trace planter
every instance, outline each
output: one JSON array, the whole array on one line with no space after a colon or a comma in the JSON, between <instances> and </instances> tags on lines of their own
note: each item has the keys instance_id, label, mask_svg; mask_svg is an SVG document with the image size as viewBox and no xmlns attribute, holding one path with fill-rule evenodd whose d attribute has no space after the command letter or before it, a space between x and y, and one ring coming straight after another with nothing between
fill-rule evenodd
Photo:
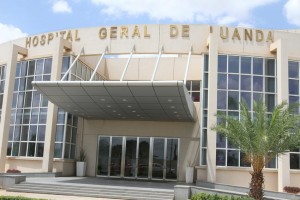
<instances>
[{"instance_id":1,"label":"planter","mask_svg":"<svg viewBox=\"0 0 300 200\"><path fill-rule=\"evenodd\" d=\"M186 167L186 183L193 183L194 171L194 167Z\"/></svg>"},{"instance_id":2,"label":"planter","mask_svg":"<svg viewBox=\"0 0 300 200\"><path fill-rule=\"evenodd\" d=\"M76 176L82 177L85 176L86 172L86 166L87 166L86 162L76 162Z\"/></svg>"}]
</instances>

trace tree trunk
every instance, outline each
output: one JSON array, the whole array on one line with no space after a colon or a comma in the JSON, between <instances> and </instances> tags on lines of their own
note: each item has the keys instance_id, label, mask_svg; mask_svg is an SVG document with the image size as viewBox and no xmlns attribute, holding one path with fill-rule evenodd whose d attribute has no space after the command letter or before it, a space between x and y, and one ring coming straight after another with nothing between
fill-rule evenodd
<instances>
[{"instance_id":1,"label":"tree trunk","mask_svg":"<svg viewBox=\"0 0 300 200\"><path fill-rule=\"evenodd\" d=\"M264 186L264 179L263 175L262 170L258 170L256 171L250 172L250 173L252 176L250 185L250 189L249 196L255 199L256 200L263 200L263 196L264 196L263 192Z\"/></svg>"}]
</instances>

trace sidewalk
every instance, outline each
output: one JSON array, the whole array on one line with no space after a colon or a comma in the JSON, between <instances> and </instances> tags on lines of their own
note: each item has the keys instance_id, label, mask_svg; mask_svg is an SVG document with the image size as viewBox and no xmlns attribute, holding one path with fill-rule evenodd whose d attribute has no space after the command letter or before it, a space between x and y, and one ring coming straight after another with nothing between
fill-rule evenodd
<instances>
[{"instance_id":1,"label":"sidewalk","mask_svg":"<svg viewBox=\"0 0 300 200\"><path fill-rule=\"evenodd\" d=\"M83 197L73 196L55 195L42 194L28 193L24 193L8 192L4 190L0 189L0 196L19 196L35 198L51 200L97 200L110 200L112 199L101 198ZM119 199L115 199L113 200L117 200Z\"/></svg>"}]
</instances>

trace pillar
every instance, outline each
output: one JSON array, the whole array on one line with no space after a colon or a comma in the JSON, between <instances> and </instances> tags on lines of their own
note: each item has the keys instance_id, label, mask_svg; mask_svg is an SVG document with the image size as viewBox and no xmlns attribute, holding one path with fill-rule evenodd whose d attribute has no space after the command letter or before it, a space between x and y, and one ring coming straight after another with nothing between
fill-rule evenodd
<instances>
[{"instance_id":1,"label":"pillar","mask_svg":"<svg viewBox=\"0 0 300 200\"><path fill-rule=\"evenodd\" d=\"M13 44L11 44L10 51L6 68L5 83L4 94L3 98L2 111L2 115L0 125L0 173L6 172L5 171L5 167L7 151L8 138L9 132L12 103L13 93L15 80L16 66L19 53L20 54L24 56L26 56L28 52L27 49L21 47Z\"/></svg>"},{"instance_id":2,"label":"pillar","mask_svg":"<svg viewBox=\"0 0 300 200\"><path fill-rule=\"evenodd\" d=\"M281 39L271 44L270 49L271 52L276 53L277 57L277 103L279 104L283 102L281 101L288 101L288 54L287 43L288 42L283 39ZM289 152L278 157L278 191L282 193L284 186L289 186L290 184L290 163Z\"/></svg>"},{"instance_id":3,"label":"pillar","mask_svg":"<svg viewBox=\"0 0 300 200\"><path fill-rule=\"evenodd\" d=\"M217 120L215 115L217 112L217 78L218 56L218 40L217 33L215 32L209 34L208 42L209 50L209 61L208 59L209 66L208 87L209 85L208 96L208 114L207 135L207 181L213 183L217 182L216 181L216 132L210 129L215 125L216 125Z\"/></svg>"},{"instance_id":4,"label":"pillar","mask_svg":"<svg viewBox=\"0 0 300 200\"><path fill-rule=\"evenodd\" d=\"M56 126L57 122L57 117L58 107L52 103L48 101L48 108L47 115L46 128L45 137L44 150L42 166L42 171L45 172L52 172L53 166L54 149L55 141ZM62 60L63 58L64 49L71 49L71 43L61 38L57 38L54 45L54 51L52 59L51 74L51 81L56 81L61 79Z\"/></svg>"}]
</instances>

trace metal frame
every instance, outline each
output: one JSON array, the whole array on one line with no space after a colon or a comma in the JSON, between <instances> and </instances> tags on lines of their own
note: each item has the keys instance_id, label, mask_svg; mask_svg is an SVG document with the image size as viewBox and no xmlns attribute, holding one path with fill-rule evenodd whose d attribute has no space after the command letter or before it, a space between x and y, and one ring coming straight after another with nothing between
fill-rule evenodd
<instances>
[{"instance_id":1,"label":"metal frame","mask_svg":"<svg viewBox=\"0 0 300 200\"><path fill-rule=\"evenodd\" d=\"M164 51L164 47L162 46L161 45L161 49L160 49L158 57L156 63L152 76L151 81L155 81L154 80L158 66L161 56L162 52Z\"/></svg>"},{"instance_id":2,"label":"metal frame","mask_svg":"<svg viewBox=\"0 0 300 200\"><path fill-rule=\"evenodd\" d=\"M80 52L72 63L68 70L67 70L61 80L62 82L67 76L68 74L69 76L69 73L75 64L76 62L79 58L83 52L84 51L84 47L82 47L80 51Z\"/></svg>"},{"instance_id":3,"label":"metal frame","mask_svg":"<svg viewBox=\"0 0 300 200\"><path fill-rule=\"evenodd\" d=\"M190 49L187 62L185 73L184 80L184 85L186 85L187 77L190 64L190 60L192 51L193 50L191 45Z\"/></svg>"},{"instance_id":4,"label":"metal frame","mask_svg":"<svg viewBox=\"0 0 300 200\"><path fill-rule=\"evenodd\" d=\"M120 81L123 81L125 75L128 67L131 59L134 51L135 51L135 45L133 45L133 47L129 57L125 66L124 70L120 79Z\"/></svg>"},{"instance_id":5,"label":"metal frame","mask_svg":"<svg viewBox=\"0 0 300 200\"><path fill-rule=\"evenodd\" d=\"M166 181L164 180L173 181L177 181L179 176L179 165L180 139L178 138L154 137L132 136L115 136L99 135L97 140L96 167L95 166L96 172L96 176L98 177L121 178L131 179L148 180L155 180ZM166 176L167 170L166 172L167 153L167 149L168 139L177 139L178 143L177 152L177 169L176 176L177 174L177 179L167 179ZM153 157L154 139L163 139L164 141L164 147L163 152L164 150L163 160L164 158L163 165L163 177L161 178L153 178L152 176L153 164ZM121 163L120 176L111 176L110 167L111 169L111 163L112 143L112 139L115 137L122 138L122 144ZM148 177L142 178L144 177L138 177L138 171L139 155L140 139L142 138L148 138L149 140L149 150L148 173ZM125 176L125 170L126 148L126 142L127 138L136 138L137 143L136 144L136 155L135 159L136 159L134 176ZM100 143L101 137L109 137L109 154L108 163L107 168L108 166L108 171L107 175L98 175L98 163Z\"/></svg>"},{"instance_id":6,"label":"metal frame","mask_svg":"<svg viewBox=\"0 0 300 200\"><path fill-rule=\"evenodd\" d=\"M92 81L95 75L96 74L99 67L101 63L101 62L103 59L108 50L108 47L106 47L99 60L93 72L89 81Z\"/></svg>"}]
</instances>

